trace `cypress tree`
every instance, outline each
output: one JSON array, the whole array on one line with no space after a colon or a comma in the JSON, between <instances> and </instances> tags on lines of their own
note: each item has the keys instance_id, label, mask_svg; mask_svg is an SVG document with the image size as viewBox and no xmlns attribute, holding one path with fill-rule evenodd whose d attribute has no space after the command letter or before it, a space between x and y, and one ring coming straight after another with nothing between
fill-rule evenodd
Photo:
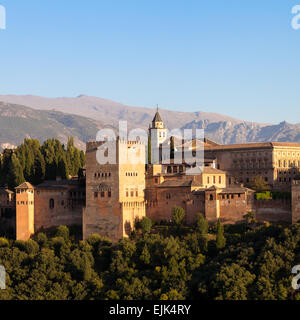
<instances>
[{"instance_id":1,"label":"cypress tree","mask_svg":"<svg viewBox=\"0 0 300 320\"><path fill-rule=\"evenodd\" d=\"M85 166L86 162L85 154L81 149L80 154L81 168Z\"/></svg>"},{"instance_id":2,"label":"cypress tree","mask_svg":"<svg viewBox=\"0 0 300 320\"><path fill-rule=\"evenodd\" d=\"M9 149L5 149L3 152L2 163L2 175L5 182L9 173L9 168L11 160L11 158L13 151Z\"/></svg>"},{"instance_id":3,"label":"cypress tree","mask_svg":"<svg viewBox=\"0 0 300 320\"><path fill-rule=\"evenodd\" d=\"M28 145L25 145L25 156L26 158L24 172L24 177L27 181L31 181L33 172L34 158L34 156Z\"/></svg>"},{"instance_id":4,"label":"cypress tree","mask_svg":"<svg viewBox=\"0 0 300 320\"><path fill-rule=\"evenodd\" d=\"M33 175L31 181L34 184L40 184L45 178L45 162L43 157L40 151L38 151L35 156L33 168Z\"/></svg>"},{"instance_id":5,"label":"cypress tree","mask_svg":"<svg viewBox=\"0 0 300 320\"><path fill-rule=\"evenodd\" d=\"M57 172L56 176L58 176L62 178L63 179L69 179L69 173L66 158L62 156L58 163Z\"/></svg>"},{"instance_id":6,"label":"cypress tree","mask_svg":"<svg viewBox=\"0 0 300 320\"><path fill-rule=\"evenodd\" d=\"M148 249L147 244L145 244L141 254L140 256L140 260L145 264L147 265L150 264L151 260L151 256Z\"/></svg>"},{"instance_id":7,"label":"cypress tree","mask_svg":"<svg viewBox=\"0 0 300 320\"><path fill-rule=\"evenodd\" d=\"M199 233L201 237L205 237L207 235L208 231L208 223L206 219L204 218L203 214L199 213L197 217L197 228Z\"/></svg>"},{"instance_id":8,"label":"cypress tree","mask_svg":"<svg viewBox=\"0 0 300 320\"><path fill-rule=\"evenodd\" d=\"M226 243L226 240L224 236L224 230L223 226L220 221L219 219L217 223L216 234L216 245L217 249L221 249L225 247Z\"/></svg>"},{"instance_id":9,"label":"cypress tree","mask_svg":"<svg viewBox=\"0 0 300 320\"><path fill-rule=\"evenodd\" d=\"M73 153L72 164L72 170L71 172L73 176L78 175L78 172L81 167L80 152L76 147Z\"/></svg>"},{"instance_id":10,"label":"cypress tree","mask_svg":"<svg viewBox=\"0 0 300 320\"><path fill-rule=\"evenodd\" d=\"M56 176L56 167L57 169L55 150L55 143L54 139L49 139L44 142L44 143L42 147L42 152L44 157L45 163L45 178L48 180L55 180Z\"/></svg>"},{"instance_id":11,"label":"cypress tree","mask_svg":"<svg viewBox=\"0 0 300 320\"><path fill-rule=\"evenodd\" d=\"M10 188L14 188L24 182L25 182L25 179L24 179L22 167L18 159L14 153L13 153L11 157L10 163L9 165L8 184Z\"/></svg>"}]
</instances>

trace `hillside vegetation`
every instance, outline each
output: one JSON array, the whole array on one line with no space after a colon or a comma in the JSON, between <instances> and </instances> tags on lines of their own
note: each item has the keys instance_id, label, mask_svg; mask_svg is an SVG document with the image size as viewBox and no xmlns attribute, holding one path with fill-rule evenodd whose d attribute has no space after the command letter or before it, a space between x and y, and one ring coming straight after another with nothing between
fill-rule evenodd
<instances>
[{"instance_id":1,"label":"hillside vegetation","mask_svg":"<svg viewBox=\"0 0 300 320\"><path fill-rule=\"evenodd\" d=\"M222 225L210 227L208 235L205 224L199 218L197 226L188 228L176 225L163 225L139 230L129 239L123 239L114 244L96 235L92 236L86 241L77 241L66 227L59 227L52 236L47 237L45 233L39 233L28 241L13 241L0 238L0 263L5 266L7 273L7 290L0 290L0 299L78 299L119 299L132 300L141 299L154 300L181 299L254 300L300 300L300 293L292 289L291 283L293 276L291 272L293 266L299 264L300 224L289 227L282 225L262 225L255 228L247 223L237 226L226 226L224 234Z\"/></svg>"}]
</instances>

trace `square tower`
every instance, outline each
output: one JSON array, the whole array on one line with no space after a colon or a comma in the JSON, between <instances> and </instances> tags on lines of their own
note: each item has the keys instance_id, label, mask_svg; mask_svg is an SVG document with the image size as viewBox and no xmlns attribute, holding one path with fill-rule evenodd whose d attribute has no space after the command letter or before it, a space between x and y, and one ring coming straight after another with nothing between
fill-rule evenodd
<instances>
[{"instance_id":1,"label":"square tower","mask_svg":"<svg viewBox=\"0 0 300 320\"><path fill-rule=\"evenodd\" d=\"M34 234L34 187L30 183L26 182L16 188L16 239L25 241L29 239L32 234Z\"/></svg>"},{"instance_id":2,"label":"square tower","mask_svg":"<svg viewBox=\"0 0 300 320\"><path fill-rule=\"evenodd\" d=\"M134 228L135 220L142 219L145 215L145 204L144 200L145 182L145 145L136 141L123 141L119 139L110 143L100 142L91 142L87 143L86 152L86 207L83 212L83 240L93 234L98 234L109 238L114 241L129 235ZM99 162L99 154L108 152L112 152L114 161ZM107 147L114 148L116 150L107 150Z\"/></svg>"}]
</instances>

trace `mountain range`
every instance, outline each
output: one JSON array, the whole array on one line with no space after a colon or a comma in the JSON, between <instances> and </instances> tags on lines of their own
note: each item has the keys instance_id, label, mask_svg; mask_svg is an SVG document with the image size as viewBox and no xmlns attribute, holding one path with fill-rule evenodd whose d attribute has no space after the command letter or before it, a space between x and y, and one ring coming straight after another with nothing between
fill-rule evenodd
<instances>
[{"instance_id":1,"label":"mountain range","mask_svg":"<svg viewBox=\"0 0 300 320\"><path fill-rule=\"evenodd\" d=\"M50 137L58 137L64 144L69 136L74 136L76 145L83 150L86 141L95 139L97 131L104 127L113 127L118 128L118 120L127 120L129 129L136 128L147 129L152 120L156 109L124 105L120 103L96 97L81 95L75 98L50 98L28 95L0 95L0 147L3 148L20 144L25 137L38 138L41 142ZM210 139L222 144L275 141L286 142L300 142L300 124L291 124L284 122L277 124L253 123L214 113L206 112L180 112L160 109L160 113L168 128L173 129L177 128L184 129L198 128L205 129L205 136Z\"/></svg>"}]
</instances>

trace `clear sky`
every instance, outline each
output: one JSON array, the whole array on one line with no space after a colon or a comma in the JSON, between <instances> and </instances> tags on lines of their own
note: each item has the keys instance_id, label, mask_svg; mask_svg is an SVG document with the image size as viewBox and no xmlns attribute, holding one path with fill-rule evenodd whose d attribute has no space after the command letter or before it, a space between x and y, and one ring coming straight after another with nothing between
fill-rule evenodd
<instances>
[{"instance_id":1,"label":"clear sky","mask_svg":"<svg viewBox=\"0 0 300 320\"><path fill-rule=\"evenodd\" d=\"M221 113L249 121L278 122L285 120L292 123L300 122L300 31L291 29L292 7L300 2L284 0L127 0L0 0L0 4L7 8L7 30L0 30L0 94L32 94L50 97L86 95L98 96L131 105L154 107L157 103L163 108L186 111L205 111Z\"/></svg>"}]
</instances>

